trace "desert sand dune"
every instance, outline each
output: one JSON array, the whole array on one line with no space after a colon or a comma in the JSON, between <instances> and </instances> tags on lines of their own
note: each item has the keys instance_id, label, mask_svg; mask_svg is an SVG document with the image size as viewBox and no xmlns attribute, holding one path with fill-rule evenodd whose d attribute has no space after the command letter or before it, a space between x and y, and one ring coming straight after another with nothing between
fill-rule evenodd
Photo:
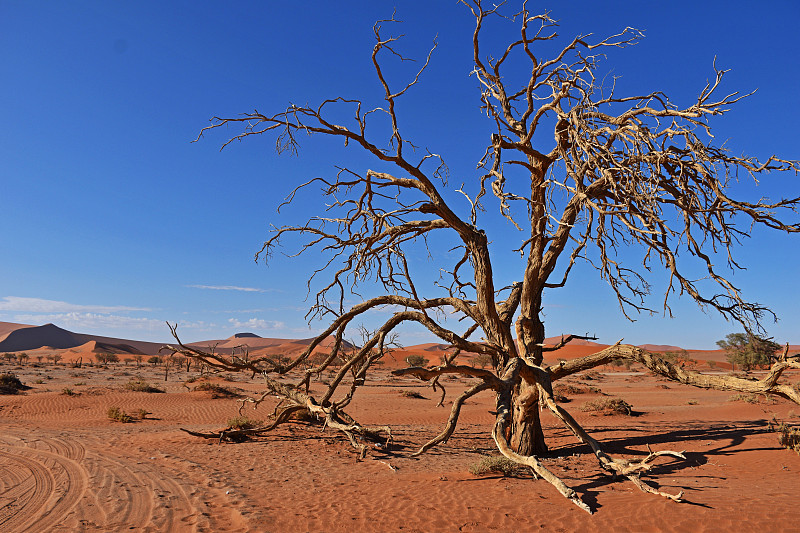
<instances>
[{"instance_id":1,"label":"desert sand dune","mask_svg":"<svg viewBox=\"0 0 800 533\"><path fill-rule=\"evenodd\" d=\"M32 325L23 324L4 322L0 322L0 341L2 341L6 335L15 330L23 328L36 327Z\"/></svg>"},{"instance_id":2,"label":"desert sand dune","mask_svg":"<svg viewBox=\"0 0 800 533\"><path fill-rule=\"evenodd\" d=\"M59 327L53 324L46 324L42 326L31 326L7 323L0 323L0 352L32 351L45 346L57 349L66 349L75 348L90 342L96 342L104 349L113 353L146 353L153 354L157 353L162 344L149 342L115 338L75 333Z\"/></svg>"},{"instance_id":3,"label":"desert sand dune","mask_svg":"<svg viewBox=\"0 0 800 533\"><path fill-rule=\"evenodd\" d=\"M75 333L51 324L37 326L0 322L0 352L15 352L24 351L33 357L60 354L64 362L92 361L98 353L116 353L123 358L136 354L158 355L161 347L169 342L157 343L114 338ZM219 354L230 354L234 349L247 345L252 356L296 355L303 352L313 339L264 338L251 333L244 332L235 334L225 339L210 340L186 343L191 346L209 349L214 348ZM452 352L452 348L440 343L422 343L393 350L383 361L387 368L397 368L405 365L405 358L410 355L423 355L433 364L438 363L442 357ZM600 351L609 345L587 340L575 339L566 346L546 355L546 361L553 363L561 359L571 359ZM701 350L687 349L688 356L702 364L711 360L720 370L731 369L723 350ZM657 352L679 352L685 349L677 346L646 344L642 348ZM315 353L328 354L335 340L330 336L315 349ZM562 335L545 339L545 343L552 346L561 341ZM800 352L800 345L789 345L790 353ZM345 348L351 348L352 344L344 340ZM463 357L471 357L476 354L463 353Z\"/></svg>"},{"instance_id":4,"label":"desert sand dune","mask_svg":"<svg viewBox=\"0 0 800 533\"><path fill-rule=\"evenodd\" d=\"M687 461L661 461L646 479L669 492L685 491L687 503L681 504L642 493L627 481L615 481L601 471L590 451L548 415L543 419L553 455L544 459L548 467L583 494L598 511L590 517L546 485L529 477L473 476L469 465L496 452L489 434L494 406L492 394L478 395L464 405L460 426L450 441L415 459L408 455L440 431L449 411L449 401L469 384L465 378L442 379L448 393L445 407L436 407L439 395L420 382L379 371L380 380L363 388L348 411L365 424L390 424L395 435L395 452L373 451L361 462L347 441L337 433L303 425L284 426L262 439L235 444L195 438L179 430L209 431L225 427L228 419L239 415L239 402L191 390L201 382L196 372L170 372L167 382L160 367L70 367L66 365L0 365L0 371L12 370L34 388L23 395L0 397L0 531L272 531L564 531L791 531L800 520L799 455L781 447L767 423L772 418L798 422L794 406L783 402L732 402L730 393L695 389L636 373L595 373L591 379L570 378L570 383L588 392L569 396L566 407L613 454L630 458L645 455L648 449L686 449ZM602 396L588 388L628 400L641 415L636 417L599 416L579 409L584 402ZM261 389L256 377L225 374L211 382L253 395ZM137 423L123 424L109 420L106 411L113 405L131 413L141 408L152 413ZM130 379L143 379L167 392L143 393L124 389ZM276 402L269 397L256 411L249 405L244 412L251 418L267 419ZM406 392L418 392L424 399L409 397Z\"/></svg>"},{"instance_id":5,"label":"desert sand dune","mask_svg":"<svg viewBox=\"0 0 800 533\"><path fill-rule=\"evenodd\" d=\"M81 340L80 336L51 324L47 324L42 326L24 327L15 329L6 334L0 341L0 351L18 351L34 349L45 345L60 349L76 347L86 341Z\"/></svg>"}]
</instances>

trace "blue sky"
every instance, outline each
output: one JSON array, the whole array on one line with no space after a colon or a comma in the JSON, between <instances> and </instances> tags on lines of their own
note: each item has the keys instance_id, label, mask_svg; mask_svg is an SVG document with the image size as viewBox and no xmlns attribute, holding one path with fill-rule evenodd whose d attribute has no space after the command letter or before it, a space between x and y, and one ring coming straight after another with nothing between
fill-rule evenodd
<instances>
[{"instance_id":1,"label":"blue sky","mask_svg":"<svg viewBox=\"0 0 800 533\"><path fill-rule=\"evenodd\" d=\"M267 267L252 260L271 224L297 221L316 200L312 194L282 220L275 207L292 187L313 176L331 176L337 163L368 169L371 163L337 143L305 142L298 157L276 155L270 137L234 144L220 152L224 131L191 143L212 115L231 115L255 109L269 114L284 109L289 102L313 104L333 95L377 101L379 90L370 62L373 21L390 16L395 5L406 36L402 46L408 54L421 58L437 33L439 46L421 83L400 106L401 125L415 142L443 155L452 169L451 184L476 178L474 167L490 134L478 111L478 92L470 71L472 16L454 1L430 2L40 2L0 1L0 93L4 125L0 134L0 321L40 324L51 322L74 331L155 341L169 340L164 321L178 322L185 340L220 338L245 330L272 337L309 337L323 325L303 320L309 261L276 257ZM714 124L718 139L727 139L732 152L800 159L796 130L800 117L793 95L800 93L800 66L795 30L800 4L789 0L754 3L742 1L676 2L530 2L531 7L551 9L565 39L577 33L614 34L628 25L644 30L647 38L635 47L612 52L600 68L620 77L624 88L642 92L662 89L679 103L690 103L712 74L712 61L729 70L725 92L759 90ZM611 294L592 271L580 270L567 288L546 297L547 334L595 332L603 342L661 343L708 349L736 327L681 300L674 305L675 319L642 316L634 324L623 319ZM796 281L800 239L758 232L739 253L747 270L732 277L748 298L772 307L782 320L766 328L779 341L800 342L799 287ZM743 183L742 192L750 197L800 196L797 177L785 175L766 177L758 188ZM432 340L426 333L411 328L402 332L407 345ZM437 271L439 266L420 258L417 267Z\"/></svg>"}]
</instances>

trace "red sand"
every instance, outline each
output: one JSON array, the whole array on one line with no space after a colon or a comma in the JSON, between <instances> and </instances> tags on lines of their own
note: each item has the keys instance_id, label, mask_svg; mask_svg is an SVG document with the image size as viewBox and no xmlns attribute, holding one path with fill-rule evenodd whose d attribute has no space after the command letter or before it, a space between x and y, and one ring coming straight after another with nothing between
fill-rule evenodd
<instances>
[{"instance_id":1,"label":"red sand","mask_svg":"<svg viewBox=\"0 0 800 533\"><path fill-rule=\"evenodd\" d=\"M750 404L730 401L731 393L695 389L635 373L609 373L581 384L600 387L605 393L624 398L643 414L636 417L605 417L583 412L579 407L597 394L572 395L565 407L615 456L641 457L648 448L686 450L687 461L662 460L646 479L667 492L685 491L685 504L639 492L629 481L613 480L599 468L594 457L548 414L543 419L553 455L544 461L597 511L591 517L560 496L549 484L529 478L474 477L468 467L485 455L497 455L489 434L493 418L493 395L485 392L466 403L458 430L449 442L414 460L407 455L439 432L450 410L434 406L439 395L415 380L391 378L385 370L380 381L361 389L349 412L365 424L389 424L396 436L396 455L373 451L361 462L344 438L332 431L304 426L284 426L260 440L236 444L223 444L190 436L178 428L208 431L224 427L237 414L238 402L191 391L184 381L196 373L172 372L165 383L163 369L120 364L108 369L30 363L21 367L0 363L0 372L12 371L34 388L23 395L0 397L0 531L274 531L580 531L798 531L800 456L779 446L777 436L766 425L772 417L797 423L799 408L786 402ZM146 420L130 424L111 423L105 413L112 405L129 412L142 408L152 413ZM124 391L122 384L137 376L167 390L166 395ZM258 380L237 373L227 385L256 393ZM470 382L453 378L443 380L450 401ZM270 399L248 415L266 420L275 403ZM419 392L428 399L401 397L402 390ZM78 395L63 395L65 387Z\"/></svg>"}]
</instances>

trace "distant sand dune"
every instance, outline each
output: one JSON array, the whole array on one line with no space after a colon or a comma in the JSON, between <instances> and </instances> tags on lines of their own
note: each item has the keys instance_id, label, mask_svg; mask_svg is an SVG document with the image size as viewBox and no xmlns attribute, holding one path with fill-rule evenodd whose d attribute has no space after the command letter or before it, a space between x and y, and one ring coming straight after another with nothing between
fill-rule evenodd
<instances>
[{"instance_id":1,"label":"distant sand dune","mask_svg":"<svg viewBox=\"0 0 800 533\"><path fill-rule=\"evenodd\" d=\"M63 362L90 361L99 353L114 353L122 356L141 355L157 355L164 344L75 333L51 324L40 326L0 322L0 352L16 352L25 351L32 357L49 355L59 353ZM252 333L242 332L223 339L194 342L186 345L206 350L214 349L216 353L229 354L242 346L247 346L252 356L268 356L283 355L291 357L302 353L314 339L263 338ZM406 356L417 354L425 356L431 364L437 364L455 349L443 343L425 343L392 350L382 361L387 368L395 368L406 365ZM553 363L561 359L567 360L599 352L610 345L587 340L576 339L557 351L546 352L545 362ZM712 362L722 369L730 368L725 351L719 350L688 350L688 356L700 362ZM642 344L641 348L656 352L681 352L683 348L671 345ZM315 348L314 354L329 354L334 344L334 337L328 337ZM562 335L546 338L545 345L553 346L561 341ZM460 361L468 360L477 354L465 352L460 355ZM799 353L800 345L790 345L790 353ZM344 347L349 350L355 348L350 342L343 341Z\"/></svg>"}]
</instances>

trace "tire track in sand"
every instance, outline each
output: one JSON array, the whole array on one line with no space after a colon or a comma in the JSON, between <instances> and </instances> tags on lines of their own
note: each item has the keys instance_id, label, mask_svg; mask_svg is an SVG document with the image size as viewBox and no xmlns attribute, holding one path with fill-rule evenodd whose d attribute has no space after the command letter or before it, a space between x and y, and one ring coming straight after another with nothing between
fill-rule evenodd
<instances>
[{"instance_id":1,"label":"tire track in sand","mask_svg":"<svg viewBox=\"0 0 800 533\"><path fill-rule=\"evenodd\" d=\"M29 442L22 439L2 437L0 441L0 470L2 474L4 488L0 501L0 531L45 531L53 526L72 510L85 493L88 483L88 475L79 462L83 456L84 449L79 443L55 438L36 439Z\"/></svg>"},{"instance_id":2,"label":"tire track in sand","mask_svg":"<svg viewBox=\"0 0 800 533\"><path fill-rule=\"evenodd\" d=\"M118 531L126 529L147 532L176 531L251 531L248 521L240 512L240 505L207 469L197 467L191 460L161 451L143 450L134 437L121 439L117 435L104 438L93 435L85 437L86 455L84 462L90 478L90 487L73 513L58 524L59 528L71 531Z\"/></svg>"}]
</instances>

